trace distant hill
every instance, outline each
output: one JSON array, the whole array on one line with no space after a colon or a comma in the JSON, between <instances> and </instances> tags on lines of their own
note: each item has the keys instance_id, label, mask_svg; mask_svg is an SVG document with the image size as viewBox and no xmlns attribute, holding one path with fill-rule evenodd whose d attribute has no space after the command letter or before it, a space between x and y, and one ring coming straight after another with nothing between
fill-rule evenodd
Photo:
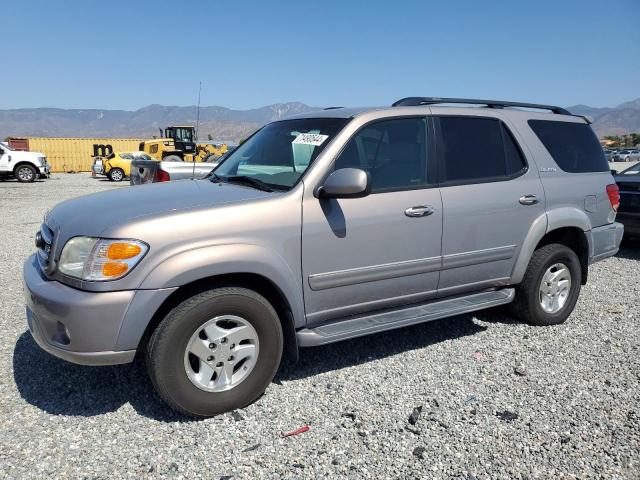
<instances>
[{"instance_id":1,"label":"distant hill","mask_svg":"<svg viewBox=\"0 0 640 480\"><path fill-rule=\"evenodd\" d=\"M196 125L196 107L163 106L153 104L135 111L115 110L38 108L26 109L0 110L0 139L10 136L110 137L149 138L158 134L158 129L173 124L185 124ZM235 142L245 137L266 123L294 114L318 109L298 102L280 103L249 110L235 110L219 106L201 107L199 135L201 140L206 140L209 134L214 140ZM599 136L624 134L640 131L640 98L612 107L596 108L585 105L577 105L567 108L573 113L589 117L593 122L593 127Z\"/></svg>"},{"instance_id":2,"label":"distant hill","mask_svg":"<svg viewBox=\"0 0 640 480\"><path fill-rule=\"evenodd\" d=\"M593 123L593 127L600 138L606 135L622 135L635 132L640 132L640 98L634 100L620 104L616 107L595 108L584 105L576 105L568 108L568 110L575 114L587 116Z\"/></svg>"},{"instance_id":3,"label":"distant hill","mask_svg":"<svg viewBox=\"0 0 640 480\"><path fill-rule=\"evenodd\" d=\"M160 133L158 129L173 124L196 125L196 106L185 107L154 105L150 105L135 111L88 109L84 110L76 109L41 108L25 109L0 110L0 138L11 136L27 136L139 138L149 138ZM205 141L210 134L215 140L236 142L248 135L260 126L283 117L316 109L299 102L291 102L271 105L255 109L245 110L234 110L218 106L200 107L199 138Z\"/></svg>"}]
</instances>

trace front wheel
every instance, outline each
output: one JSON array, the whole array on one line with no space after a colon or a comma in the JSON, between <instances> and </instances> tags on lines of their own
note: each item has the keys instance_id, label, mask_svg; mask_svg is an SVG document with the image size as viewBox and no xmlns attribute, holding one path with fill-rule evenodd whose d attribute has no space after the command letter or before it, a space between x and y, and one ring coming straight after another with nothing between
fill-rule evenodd
<instances>
[{"instance_id":1,"label":"front wheel","mask_svg":"<svg viewBox=\"0 0 640 480\"><path fill-rule=\"evenodd\" d=\"M283 334L278 316L271 304L262 296L252 290L236 287L225 287L202 292L184 301L171 310L155 330L148 343L146 355L148 372L156 390L163 400L174 409L184 414L199 417L209 417L251 404L261 396L273 378L280 363L283 346Z\"/></svg>"},{"instance_id":2,"label":"front wheel","mask_svg":"<svg viewBox=\"0 0 640 480\"><path fill-rule=\"evenodd\" d=\"M533 254L522 282L518 287L515 300L512 305L512 311L522 320L533 325L544 326L562 324L572 312L579 296L581 285L581 264L575 252L563 244L550 244L537 249Z\"/></svg>"},{"instance_id":3,"label":"front wheel","mask_svg":"<svg viewBox=\"0 0 640 480\"><path fill-rule=\"evenodd\" d=\"M38 174L35 168L31 165L27 164L23 164L18 166L15 170L14 174L18 181L24 183L29 183L34 182Z\"/></svg>"},{"instance_id":4,"label":"front wheel","mask_svg":"<svg viewBox=\"0 0 640 480\"><path fill-rule=\"evenodd\" d=\"M121 182L125 177L124 171L120 168L115 167L117 168L112 168L108 173L107 175L110 181L117 182Z\"/></svg>"}]
</instances>

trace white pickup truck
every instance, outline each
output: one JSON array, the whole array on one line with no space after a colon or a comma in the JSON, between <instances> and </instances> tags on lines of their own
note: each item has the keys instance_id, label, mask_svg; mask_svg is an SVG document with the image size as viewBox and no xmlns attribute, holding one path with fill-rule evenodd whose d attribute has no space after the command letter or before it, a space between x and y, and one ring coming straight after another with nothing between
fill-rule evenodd
<instances>
[{"instance_id":1,"label":"white pickup truck","mask_svg":"<svg viewBox=\"0 0 640 480\"><path fill-rule=\"evenodd\" d=\"M20 182L33 182L38 178L43 178L49 175L50 170L50 166L47 162L46 157L43 153L15 150L6 143L0 141L0 180L10 177L14 177Z\"/></svg>"}]
</instances>

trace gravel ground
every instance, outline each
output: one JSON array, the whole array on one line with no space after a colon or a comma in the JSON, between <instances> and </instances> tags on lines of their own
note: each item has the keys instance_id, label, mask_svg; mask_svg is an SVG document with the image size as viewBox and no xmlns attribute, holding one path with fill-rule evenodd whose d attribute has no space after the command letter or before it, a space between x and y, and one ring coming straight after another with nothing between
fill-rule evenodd
<instances>
[{"instance_id":1,"label":"gravel ground","mask_svg":"<svg viewBox=\"0 0 640 480\"><path fill-rule=\"evenodd\" d=\"M640 478L640 338L637 325L640 315L640 244L627 246L615 257L593 266L575 311L565 325L548 328L529 327L493 311L467 315L328 346L303 350L299 364L285 364L263 397L248 408L204 421L193 421L174 414L156 397L140 362L118 367L80 367L60 361L39 350L26 330L21 281L21 263L33 249L33 236L46 210L63 199L120 186L81 175L55 175L49 180L29 185L1 182L2 208L0 264L4 272L0 292L0 327L5 333L0 342L0 478L46 477L131 478L415 478L460 479L535 478ZM309 432L283 439L279 434L309 424Z\"/></svg>"}]
</instances>

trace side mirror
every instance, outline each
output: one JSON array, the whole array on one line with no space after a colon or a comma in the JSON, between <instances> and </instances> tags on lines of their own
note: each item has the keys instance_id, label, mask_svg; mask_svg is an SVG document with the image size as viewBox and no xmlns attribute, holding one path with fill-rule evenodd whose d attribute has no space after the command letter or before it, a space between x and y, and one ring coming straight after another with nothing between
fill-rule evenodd
<instances>
[{"instance_id":1,"label":"side mirror","mask_svg":"<svg viewBox=\"0 0 640 480\"><path fill-rule=\"evenodd\" d=\"M327 178L322 186L317 189L316 196L319 198L359 198L369 195L371 191L370 179L368 173L363 170L355 168L342 168L331 173Z\"/></svg>"},{"instance_id":2,"label":"side mirror","mask_svg":"<svg viewBox=\"0 0 640 480\"><path fill-rule=\"evenodd\" d=\"M610 170L610 171L612 175L616 175L618 173L617 170L613 169Z\"/></svg>"}]
</instances>

